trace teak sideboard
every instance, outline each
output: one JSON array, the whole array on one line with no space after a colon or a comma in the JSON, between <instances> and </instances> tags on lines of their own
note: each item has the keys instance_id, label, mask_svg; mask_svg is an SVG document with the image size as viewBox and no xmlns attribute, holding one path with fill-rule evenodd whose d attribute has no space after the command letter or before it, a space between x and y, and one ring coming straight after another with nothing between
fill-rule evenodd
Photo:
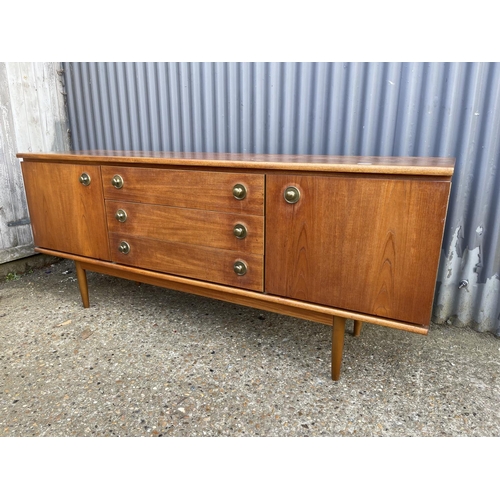
<instances>
[{"instance_id":1,"label":"teak sideboard","mask_svg":"<svg viewBox=\"0 0 500 500\"><path fill-rule=\"evenodd\" d=\"M317 156L97 151L59 153L19 153L37 252L74 260L84 308L89 306L86 270L98 272L332 325L332 379L339 380L346 319L354 320L354 335L359 335L363 321L423 334L428 331L452 176L455 162L453 158Z\"/></svg>"}]
</instances>

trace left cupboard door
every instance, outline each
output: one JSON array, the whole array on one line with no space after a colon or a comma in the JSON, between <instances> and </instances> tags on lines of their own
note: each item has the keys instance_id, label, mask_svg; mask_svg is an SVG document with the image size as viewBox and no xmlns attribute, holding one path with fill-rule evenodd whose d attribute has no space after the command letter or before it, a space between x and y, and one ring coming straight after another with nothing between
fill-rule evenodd
<instances>
[{"instance_id":1,"label":"left cupboard door","mask_svg":"<svg viewBox=\"0 0 500 500\"><path fill-rule=\"evenodd\" d=\"M35 245L39 247L109 261L109 249L101 174L101 168L97 165L84 165L22 161L22 168Z\"/></svg>"}]
</instances>

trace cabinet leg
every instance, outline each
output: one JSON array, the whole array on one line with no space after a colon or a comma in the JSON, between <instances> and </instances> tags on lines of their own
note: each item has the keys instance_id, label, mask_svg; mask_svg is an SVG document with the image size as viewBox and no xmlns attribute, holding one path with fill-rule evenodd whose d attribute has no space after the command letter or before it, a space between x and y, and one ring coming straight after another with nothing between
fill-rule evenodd
<instances>
[{"instance_id":1,"label":"cabinet leg","mask_svg":"<svg viewBox=\"0 0 500 500\"><path fill-rule=\"evenodd\" d=\"M354 320L354 326L353 335L356 337L360 336L361 331L363 323L363 322L358 320Z\"/></svg>"},{"instance_id":2,"label":"cabinet leg","mask_svg":"<svg viewBox=\"0 0 500 500\"><path fill-rule=\"evenodd\" d=\"M84 308L90 308L89 301L89 297L87 279L86 272L84 268L82 267L80 262L75 261L76 270L79 288Z\"/></svg>"},{"instance_id":3,"label":"cabinet leg","mask_svg":"<svg viewBox=\"0 0 500 500\"><path fill-rule=\"evenodd\" d=\"M333 320L332 339L332 353L331 368L332 380L336 381L339 380L343 353L345 326L346 319L341 317L334 316Z\"/></svg>"}]
</instances>

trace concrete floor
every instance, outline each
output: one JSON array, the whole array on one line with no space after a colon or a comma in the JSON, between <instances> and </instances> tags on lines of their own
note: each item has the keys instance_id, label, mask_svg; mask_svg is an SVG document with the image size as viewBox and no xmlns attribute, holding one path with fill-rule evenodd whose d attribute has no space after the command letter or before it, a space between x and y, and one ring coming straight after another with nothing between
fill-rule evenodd
<instances>
[{"instance_id":1,"label":"concrete floor","mask_svg":"<svg viewBox=\"0 0 500 500\"><path fill-rule=\"evenodd\" d=\"M14 279L0 281L0 436L498 436L500 432L500 387L498 380L500 357L500 341L491 334L435 324L426 336L365 324L360 338L346 337L341 380L333 383L330 378L330 327L278 315L97 274L89 273L91 309L82 308L73 262L63 261Z\"/></svg>"}]
</instances>

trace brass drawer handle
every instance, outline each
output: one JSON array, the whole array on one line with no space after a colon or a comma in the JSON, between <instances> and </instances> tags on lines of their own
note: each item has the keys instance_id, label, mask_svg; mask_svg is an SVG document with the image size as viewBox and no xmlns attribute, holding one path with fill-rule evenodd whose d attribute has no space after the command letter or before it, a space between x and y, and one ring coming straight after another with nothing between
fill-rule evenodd
<instances>
[{"instance_id":1,"label":"brass drawer handle","mask_svg":"<svg viewBox=\"0 0 500 500\"><path fill-rule=\"evenodd\" d=\"M89 186L91 182L91 178L89 174L85 172L80 175L79 180L80 183L85 186Z\"/></svg>"},{"instance_id":2,"label":"brass drawer handle","mask_svg":"<svg viewBox=\"0 0 500 500\"><path fill-rule=\"evenodd\" d=\"M115 215L115 217L118 221L122 223L126 221L127 219L127 215L126 211L122 209L118 209Z\"/></svg>"},{"instance_id":3,"label":"brass drawer handle","mask_svg":"<svg viewBox=\"0 0 500 500\"><path fill-rule=\"evenodd\" d=\"M235 262L233 267L234 271L238 276L242 276L246 274L248 269L246 263L242 262L244 261L237 261Z\"/></svg>"},{"instance_id":4,"label":"brass drawer handle","mask_svg":"<svg viewBox=\"0 0 500 500\"><path fill-rule=\"evenodd\" d=\"M118 175L114 175L111 181L111 183L115 188L120 189L123 187L124 181L123 183L123 179L121 176L117 174Z\"/></svg>"},{"instance_id":5,"label":"brass drawer handle","mask_svg":"<svg viewBox=\"0 0 500 500\"><path fill-rule=\"evenodd\" d=\"M234 236L238 239L242 239L246 238L247 234L247 229L243 224L239 224L239 223L234 226L233 231Z\"/></svg>"},{"instance_id":6,"label":"brass drawer handle","mask_svg":"<svg viewBox=\"0 0 500 500\"><path fill-rule=\"evenodd\" d=\"M285 189L284 194L284 198L287 203L294 204L298 202L300 198L300 192L296 187L290 186Z\"/></svg>"},{"instance_id":7,"label":"brass drawer handle","mask_svg":"<svg viewBox=\"0 0 500 500\"><path fill-rule=\"evenodd\" d=\"M131 248L130 247L129 243L125 242L127 241L123 241L119 243L119 248L118 248L121 253L126 255L127 254L129 253Z\"/></svg>"},{"instance_id":8,"label":"brass drawer handle","mask_svg":"<svg viewBox=\"0 0 500 500\"><path fill-rule=\"evenodd\" d=\"M243 200L247 195L247 189L244 185L240 184L235 184L232 192L234 197L235 198L239 200Z\"/></svg>"}]
</instances>

